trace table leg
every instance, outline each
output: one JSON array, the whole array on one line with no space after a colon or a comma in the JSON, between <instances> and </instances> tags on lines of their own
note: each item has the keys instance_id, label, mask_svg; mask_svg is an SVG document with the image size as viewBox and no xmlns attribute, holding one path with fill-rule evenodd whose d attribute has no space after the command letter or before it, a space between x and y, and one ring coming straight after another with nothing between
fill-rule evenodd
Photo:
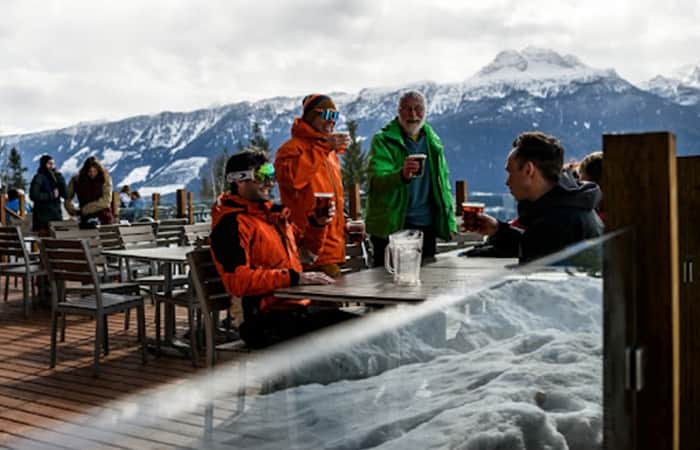
<instances>
[{"instance_id":1,"label":"table leg","mask_svg":"<svg viewBox=\"0 0 700 450\"><path fill-rule=\"evenodd\" d=\"M165 340L168 342L172 342L175 335L175 309L171 302L165 302L164 308L165 324ZM168 262L163 264L164 278L164 293L167 298L172 298L173 285L172 268L172 264Z\"/></svg>"}]
</instances>

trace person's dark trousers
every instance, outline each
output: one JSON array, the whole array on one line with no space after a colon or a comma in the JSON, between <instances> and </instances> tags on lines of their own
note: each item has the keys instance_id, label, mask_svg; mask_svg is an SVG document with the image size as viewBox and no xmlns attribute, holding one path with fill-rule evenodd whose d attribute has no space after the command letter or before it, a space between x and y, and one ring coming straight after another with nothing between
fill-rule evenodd
<instances>
[{"instance_id":1,"label":"person's dark trousers","mask_svg":"<svg viewBox=\"0 0 700 450\"><path fill-rule=\"evenodd\" d=\"M433 227L416 226L411 224L406 224L403 229L415 229L423 232L422 262L434 258L436 253L436 234ZM385 249L389 241L383 238L375 236L370 236L373 248L373 261L374 267L384 267L384 257Z\"/></svg>"},{"instance_id":2,"label":"person's dark trousers","mask_svg":"<svg viewBox=\"0 0 700 450\"><path fill-rule=\"evenodd\" d=\"M297 311L270 311L263 313L259 311L259 298L243 297L244 320L239 327L239 334L242 340L251 348L262 348L280 342L329 326L357 317L357 315L333 308L308 311L301 309Z\"/></svg>"}]
</instances>

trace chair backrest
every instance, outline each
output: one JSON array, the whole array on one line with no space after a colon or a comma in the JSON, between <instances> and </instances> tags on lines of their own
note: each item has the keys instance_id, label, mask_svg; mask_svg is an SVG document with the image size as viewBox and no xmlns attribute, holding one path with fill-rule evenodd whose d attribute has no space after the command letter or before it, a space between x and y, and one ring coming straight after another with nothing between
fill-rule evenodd
<instances>
[{"instance_id":1,"label":"chair backrest","mask_svg":"<svg viewBox=\"0 0 700 450\"><path fill-rule=\"evenodd\" d=\"M83 239L87 241L90 252L95 264L99 266L103 266L107 263L106 259L102 254L102 248L99 230L95 228L91 229L87 229L73 228L75 229L56 230L52 233L54 238L64 240L79 240Z\"/></svg>"},{"instance_id":2,"label":"chair backrest","mask_svg":"<svg viewBox=\"0 0 700 450\"><path fill-rule=\"evenodd\" d=\"M211 229L211 223L195 223L197 224L185 225L184 228L184 245L197 245L203 243L207 241L209 237Z\"/></svg>"},{"instance_id":3,"label":"chair backrest","mask_svg":"<svg viewBox=\"0 0 700 450\"><path fill-rule=\"evenodd\" d=\"M157 224L156 234L157 240L159 246L168 246L172 244L181 245L184 240L184 227L188 222L186 218L181 218L177 219L166 219L160 220Z\"/></svg>"},{"instance_id":4,"label":"chair backrest","mask_svg":"<svg viewBox=\"0 0 700 450\"><path fill-rule=\"evenodd\" d=\"M24 240L23 234L19 226L0 226L0 255L5 256L12 256L18 259L21 258L23 262L27 265L31 262L29 256Z\"/></svg>"},{"instance_id":5,"label":"chair backrest","mask_svg":"<svg viewBox=\"0 0 700 450\"><path fill-rule=\"evenodd\" d=\"M79 222L75 220L62 220L58 221L49 221L49 229L53 237L55 237L55 231L62 231L78 229L79 225Z\"/></svg>"},{"instance_id":6,"label":"chair backrest","mask_svg":"<svg viewBox=\"0 0 700 450\"><path fill-rule=\"evenodd\" d=\"M137 224L127 227L120 227L118 230L122 248L152 248L157 246L157 241L151 224Z\"/></svg>"},{"instance_id":7,"label":"chair backrest","mask_svg":"<svg viewBox=\"0 0 700 450\"><path fill-rule=\"evenodd\" d=\"M100 288L100 282L92 252L89 239L47 239L40 240L41 258L51 284L52 300L54 307L58 301L58 282L62 285L67 281L77 282L92 285L98 308L102 308L102 300Z\"/></svg>"},{"instance_id":8,"label":"chair backrest","mask_svg":"<svg viewBox=\"0 0 700 450\"><path fill-rule=\"evenodd\" d=\"M343 271L348 272L348 271L352 272L370 268L369 256L364 242L353 244L346 244L346 261L343 267Z\"/></svg>"},{"instance_id":9,"label":"chair backrest","mask_svg":"<svg viewBox=\"0 0 700 450\"><path fill-rule=\"evenodd\" d=\"M100 239L103 249L120 249L122 245L120 236L119 229L123 227L129 227L129 224L107 224L103 225L99 225L98 227Z\"/></svg>"},{"instance_id":10,"label":"chair backrest","mask_svg":"<svg viewBox=\"0 0 700 450\"><path fill-rule=\"evenodd\" d=\"M214 326L210 318L210 313L220 311L227 310L230 305L230 295L226 290L221 278L215 267L209 248L200 248L190 252L187 256L190 267L190 274L198 302L204 318L206 339L207 361L207 366L213 365L214 357Z\"/></svg>"}]
</instances>

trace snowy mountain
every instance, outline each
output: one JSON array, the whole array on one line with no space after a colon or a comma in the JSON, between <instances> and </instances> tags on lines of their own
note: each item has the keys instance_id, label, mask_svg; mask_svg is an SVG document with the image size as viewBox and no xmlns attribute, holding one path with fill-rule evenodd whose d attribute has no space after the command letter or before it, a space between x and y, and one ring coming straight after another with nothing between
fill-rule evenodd
<instances>
[{"instance_id":1,"label":"snowy mountain","mask_svg":"<svg viewBox=\"0 0 700 450\"><path fill-rule=\"evenodd\" d=\"M659 75L648 81L644 87L653 93L682 105L700 105L700 64L696 65L687 65L673 71L671 75L667 77Z\"/></svg>"},{"instance_id":2,"label":"snowy mountain","mask_svg":"<svg viewBox=\"0 0 700 450\"><path fill-rule=\"evenodd\" d=\"M477 73L461 82L444 84L422 82L388 88L368 88L356 93L331 93L342 114L338 127L342 129L347 118L358 120L360 136L368 139L394 116L399 92L409 87L423 91L428 99L428 120L437 130L443 141L453 180L466 179L471 190L506 192L503 182L503 163L513 138L522 131L536 129L558 136L567 150L567 158L578 158L601 146L603 133L660 130L668 130L677 133L679 153L689 153L689 144L699 141L700 104L679 104L658 92L639 89L623 79L612 69L602 70L589 67L573 56L559 54L550 50L529 47L521 51L508 50L500 53ZM300 113L302 96L272 98L256 102L243 102L189 112L165 112L150 116L139 116L111 122L81 124L64 129L1 137L6 147L17 146L32 173L41 154L50 153L67 175L75 172L86 157L93 154L105 162L116 186L129 183L146 194L156 191L166 194L183 187L199 193L201 175L210 169L210 162L226 148L232 150L249 140L253 122L258 122L274 150L287 139L292 121ZM692 72L678 79L693 84Z\"/></svg>"}]
</instances>

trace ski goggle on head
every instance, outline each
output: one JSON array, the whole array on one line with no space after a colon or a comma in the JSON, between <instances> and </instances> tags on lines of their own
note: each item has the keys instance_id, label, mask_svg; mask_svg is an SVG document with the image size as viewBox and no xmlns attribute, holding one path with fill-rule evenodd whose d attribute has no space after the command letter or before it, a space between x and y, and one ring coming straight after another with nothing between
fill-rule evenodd
<instances>
[{"instance_id":1,"label":"ski goggle on head","mask_svg":"<svg viewBox=\"0 0 700 450\"><path fill-rule=\"evenodd\" d=\"M275 182L275 171L272 163L267 162L258 167L259 168L243 171L231 172L226 175L227 182L232 183L239 181L254 181L262 184L273 183Z\"/></svg>"},{"instance_id":2,"label":"ski goggle on head","mask_svg":"<svg viewBox=\"0 0 700 450\"><path fill-rule=\"evenodd\" d=\"M339 117L339 112L335 110L329 109L325 109L321 110L317 110L319 111L319 115L322 119L327 121L330 120L337 121Z\"/></svg>"}]
</instances>

